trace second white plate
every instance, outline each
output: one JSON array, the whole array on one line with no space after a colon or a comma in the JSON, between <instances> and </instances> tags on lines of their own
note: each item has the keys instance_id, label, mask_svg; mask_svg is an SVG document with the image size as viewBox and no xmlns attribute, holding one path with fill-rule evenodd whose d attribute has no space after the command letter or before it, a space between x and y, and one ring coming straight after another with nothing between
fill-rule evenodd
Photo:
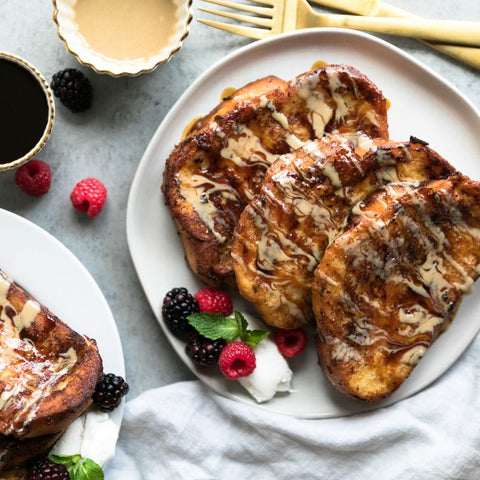
<instances>
[{"instance_id":1,"label":"second white plate","mask_svg":"<svg viewBox=\"0 0 480 480\"><path fill-rule=\"evenodd\" d=\"M98 285L80 261L59 241L47 232L33 223L13 213L0 209L0 268L18 284L77 332L96 340L103 361L104 373L111 372L124 377L125 373L123 354L119 335L113 315ZM123 403L109 415L119 432L123 414ZM114 448L117 438L112 435L109 440Z\"/></svg>"},{"instance_id":2,"label":"second white plate","mask_svg":"<svg viewBox=\"0 0 480 480\"><path fill-rule=\"evenodd\" d=\"M221 394L252 404L257 404L236 382L228 381L216 370L211 372L195 368L184 352L184 344L176 339L165 327L161 315L161 303L165 293L173 287L184 286L193 292L201 286L186 264L181 244L160 190L165 162L174 146L179 142L185 126L196 117L207 113L219 102L222 91L228 87L238 88L255 79L272 74L287 80L310 69L316 61L350 64L365 74L380 88L391 103L389 113L390 137L398 141L407 140L411 134L426 141L459 170L475 179L480 179L480 115L462 94L431 71L395 47L368 34L339 29L314 29L294 32L249 45L226 57L198 78L176 103L157 130L141 161L131 188L127 211L127 231L129 247L137 272L153 311L175 350L182 359L202 381ZM340 416L388 405L414 394L436 379L451 366L469 344L480 328L480 291L465 298L453 325L433 346L411 376L392 397L373 406L351 400L335 391L325 379L318 365L313 345L290 364L294 372L292 393L279 395L259 407L295 416L314 418ZM237 309L252 310L236 295L234 302Z\"/></svg>"}]
</instances>

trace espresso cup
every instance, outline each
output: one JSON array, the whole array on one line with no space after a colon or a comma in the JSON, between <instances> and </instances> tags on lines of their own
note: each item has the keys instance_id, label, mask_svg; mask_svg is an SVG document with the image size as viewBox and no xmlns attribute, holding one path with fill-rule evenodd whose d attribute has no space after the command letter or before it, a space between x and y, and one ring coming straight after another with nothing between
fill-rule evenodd
<instances>
[{"instance_id":1,"label":"espresso cup","mask_svg":"<svg viewBox=\"0 0 480 480\"><path fill-rule=\"evenodd\" d=\"M40 72L29 62L13 54L0 51L0 171L8 170L19 166L31 159L42 149L51 133L53 127L55 111L53 95L47 82Z\"/></svg>"}]
</instances>

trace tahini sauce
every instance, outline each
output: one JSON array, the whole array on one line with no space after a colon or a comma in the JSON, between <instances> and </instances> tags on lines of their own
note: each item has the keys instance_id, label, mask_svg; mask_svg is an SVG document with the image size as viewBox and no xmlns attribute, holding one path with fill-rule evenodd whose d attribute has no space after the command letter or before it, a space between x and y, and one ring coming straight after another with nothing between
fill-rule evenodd
<instances>
[{"instance_id":1,"label":"tahini sauce","mask_svg":"<svg viewBox=\"0 0 480 480\"><path fill-rule=\"evenodd\" d=\"M74 6L74 19L80 33L91 48L108 57L120 60L133 60L139 58L148 58L155 55L164 47L168 45L170 37L175 33L176 13L176 8L172 0L78 0Z\"/></svg>"}]
</instances>

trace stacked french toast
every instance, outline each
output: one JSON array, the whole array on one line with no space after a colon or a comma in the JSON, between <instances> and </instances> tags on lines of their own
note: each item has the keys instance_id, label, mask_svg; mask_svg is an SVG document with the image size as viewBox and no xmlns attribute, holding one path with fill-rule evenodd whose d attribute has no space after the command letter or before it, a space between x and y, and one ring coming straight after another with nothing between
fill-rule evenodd
<instances>
[{"instance_id":1,"label":"stacked french toast","mask_svg":"<svg viewBox=\"0 0 480 480\"><path fill-rule=\"evenodd\" d=\"M379 88L363 74L349 65L325 65L286 82L273 76L257 80L236 91L197 123L167 158L162 189L184 247L188 263L195 274L210 286L233 285L254 305L267 325L284 330L313 324L317 331L316 340L319 362L327 378L342 393L368 401L377 401L393 393L410 374L432 343L450 324L461 300L480 274L480 184L461 174L425 142L414 137L402 142L388 138L387 102Z\"/></svg>"},{"instance_id":2,"label":"stacked french toast","mask_svg":"<svg viewBox=\"0 0 480 480\"><path fill-rule=\"evenodd\" d=\"M32 461L45 455L73 421L83 413L92 402L92 394L102 375L102 361L95 341L75 332L4 273L0 270L0 472L27 466Z\"/></svg>"}]
</instances>

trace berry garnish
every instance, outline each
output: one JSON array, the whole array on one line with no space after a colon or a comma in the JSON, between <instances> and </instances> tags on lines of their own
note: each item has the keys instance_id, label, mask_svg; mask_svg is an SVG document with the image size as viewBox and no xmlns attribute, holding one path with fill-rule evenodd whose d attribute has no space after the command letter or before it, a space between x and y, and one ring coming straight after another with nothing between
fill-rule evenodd
<instances>
[{"instance_id":1,"label":"berry garnish","mask_svg":"<svg viewBox=\"0 0 480 480\"><path fill-rule=\"evenodd\" d=\"M185 352L192 360L195 365L202 366L210 366L218 363L219 356L226 343L225 339L218 339L214 340L208 339L197 333L190 337L185 348Z\"/></svg>"},{"instance_id":2,"label":"berry garnish","mask_svg":"<svg viewBox=\"0 0 480 480\"><path fill-rule=\"evenodd\" d=\"M233 306L231 298L226 293L222 291L206 287L199 290L194 296L198 303L201 312L218 313L227 316L231 315L233 311Z\"/></svg>"},{"instance_id":3,"label":"berry garnish","mask_svg":"<svg viewBox=\"0 0 480 480\"><path fill-rule=\"evenodd\" d=\"M70 196L71 202L75 208L81 211L85 211L89 217L94 217L100 213L105 203L107 195L107 191L104 185L98 180L94 178L87 178L77 183Z\"/></svg>"},{"instance_id":4,"label":"berry garnish","mask_svg":"<svg viewBox=\"0 0 480 480\"><path fill-rule=\"evenodd\" d=\"M65 465L59 464L52 461L48 459L42 459L33 465L28 472L27 476L27 480L70 480L70 476L67 469Z\"/></svg>"},{"instance_id":5,"label":"berry garnish","mask_svg":"<svg viewBox=\"0 0 480 480\"><path fill-rule=\"evenodd\" d=\"M300 327L296 329L291 329L277 330L274 334L274 338L277 346L281 354L286 357L294 357L301 353L305 349L307 342L307 337L305 333Z\"/></svg>"},{"instance_id":6,"label":"berry garnish","mask_svg":"<svg viewBox=\"0 0 480 480\"><path fill-rule=\"evenodd\" d=\"M38 197L48 192L51 184L51 171L48 164L40 160L31 160L18 168L15 174L15 181L19 188L29 195Z\"/></svg>"},{"instance_id":7,"label":"berry garnish","mask_svg":"<svg viewBox=\"0 0 480 480\"><path fill-rule=\"evenodd\" d=\"M128 393L129 387L128 385L122 377L111 373L107 374L103 374L102 378L95 388L95 390L92 396L93 403L96 408L104 412L110 412L119 406L122 397Z\"/></svg>"},{"instance_id":8,"label":"berry garnish","mask_svg":"<svg viewBox=\"0 0 480 480\"><path fill-rule=\"evenodd\" d=\"M224 376L228 379L233 380L250 375L256 369L256 362L255 355L251 347L244 342L234 341L225 346L219 356L219 366Z\"/></svg>"},{"instance_id":9,"label":"berry garnish","mask_svg":"<svg viewBox=\"0 0 480 480\"><path fill-rule=\"evenodd\" d=\"M60 71L54 74L52 78L51 87L54 93L67 108L74 112L81 112L86 110L90 107L93 95L93 90L90 82L84 74L78 70L73 68L69 68Z\"/></svg>"},{"instance_id":10,"label":"berry garnish","mask_svg":"<svg viewBox=\"0 0 480 480\"><path fill-rule=\"evenodd\" d=\"M163 318L169 330L177 336L184 339L188 338L195 330L190 324L187 318L190 315L199 312L199 308L197 300L190 294L186 288L183 287L173 288L173 289L167 293L163 300L162 313Z\"/></svg>"}]
</instances>

